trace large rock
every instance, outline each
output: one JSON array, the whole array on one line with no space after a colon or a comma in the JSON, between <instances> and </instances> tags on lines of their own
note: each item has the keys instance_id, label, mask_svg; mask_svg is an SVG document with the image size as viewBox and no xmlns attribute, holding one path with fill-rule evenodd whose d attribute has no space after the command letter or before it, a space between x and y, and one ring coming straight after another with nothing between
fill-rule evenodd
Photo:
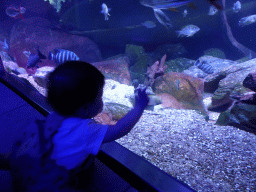
<instances>
[{"instance_id":1,"label":"large rock","mask_svg":"<svg viewBox=\"0 0 256 192\"><path fill-rule=\"evenodd\" d=\"M230 60L222 59L216 57L208 56L207 55L205 56L199 57L200 61L205 61L214 68L214 73L209 75L201 70L197 67L193 65L194 66L192 66L186 70L184 70L184 73L191 75L195 77L204 78L210 76L210 78L212 78L216 77L216 74L220 74L218 73L227 67L230 67L228 66L236 64L238 63Z\"/></svg>"},{"instance_id":2,"label":"large rock","mask_svg":"<svg viewBox=\"0 0 256 192\"><path fill-rule=\"evenodd\" d=\"M232 98L236 97L238 95L242 95L246 94L251 91L243 86L243 81L249 73L254 72L256 69L256 59L254 59L243 63L232 64L234 65L225 68L218 72L206 77L205 80L204 88L205 92L209 92L213 93L212 100L212 105L208 109L212 111L219 111L219 112L227 110L232 104L234 100Z\"/></svg>"},{"instance_id":3,"label":"large rock","mask_svg":"<svg viewBox=\"0 0 256 192\"><path fill-rule=\"evenodd\" d=\"M129 71L129 62L127 58L128 57L120 57L116 59L107 60L98 62L93 62L92 65L93 65L102 72L106 79L111 79L123 84L130 85L131 83L131 79Z\"/></svg>"},{"instance_id":4,"label":"large rock","mask_svg":"<svg viewBox=\"0 0 256 192\"><path fill-rule=\"evenodd\" d=\"M221 113L216 123L218 125L222 125L226 126L228 125L232 126L237 127L246 131L256 134L256 105L252 105L239 102L240 103L234 103L234 104L231 109Z\"/></svg>"},{"instance_id":5,"label":"large rock","mask_svg":"<svg viewBox=\"0 0 256 192\"><path fill-rule=\"evenodd\" d=\"M166 73L169 72L180 72L180 73L188 69L193 66L195 61L193 60L188 59L186 58L182 58L181 57L171 60L165 62L165 66L166 65L169 67L166 69Z\"/></svg>"},{"instance_id":6,"label":"large rock","mask_svg":"<svg viewBox=\"0 0 256 192\"><path fill-rule=\"evenodd\" d=\"M203 91L204 83L202 79L191 76L183 73L170 72L158 78L157 78L155 82L153 90L155 90L156 95L157 94L161 94L166 93L172 96L180 103L181 103L182 107L186 109L193 109L197 110L203 114L203 115L208 116L208 113L205 108L203 101L203 95L202 97ZM165 99L167 98L165 94Z\"/></svg>"},{"instance_id":7,"label":"large rock","mask_svg":"<svg viewBox=\"0 0 256 192\"><path fill-rule=\"evenodd\" d=\"M126 45L125 54L129 60L129 68L132 80L133 79L137 79L139 83L143 83L145 79L145 74L147 70L147 65L149 64L149 60L148 56L145 52L144 48L142 46L138 46L130 44L128 44Z\"/></svg>"},{"instance_id":8,"label":"large rock","mask_svg":"<svg viewBox=\"0 0 256 192\"><path fill-rule=\"evenodd\" d=\"M97 46L94 42L89 39L85 37L73 35L63 32L50 29L51 24L48 20L41 18L36 17L32 17L18 22L13 26L10 37L10 50L15 58L16 58L17 62L20 67L26 68L28 59L23 53L25 51L29 51L32 53L37 53L38 46L42 53L48 57L48 52L52 51L56 48L60 48L72 51L77 54L80 60L88 62L96 62L102 60L101 54ZM39 66L55 66L54 62L46 59L40 64L39 62ZM34 74L37 69L27 69L27 72Z\"/></svg>"},{"instance_id":9,"label":"large rock","mask_svg":"<svg viewBox=\"0 0 256 192\"><path fill-rule=\"evenodd\" d=\"M217 48L212 48L204 51L204 55L208 55L214 57L221 58L222 59L226 59L225 53L221 50Z\"/></svg>"}]
</instances>

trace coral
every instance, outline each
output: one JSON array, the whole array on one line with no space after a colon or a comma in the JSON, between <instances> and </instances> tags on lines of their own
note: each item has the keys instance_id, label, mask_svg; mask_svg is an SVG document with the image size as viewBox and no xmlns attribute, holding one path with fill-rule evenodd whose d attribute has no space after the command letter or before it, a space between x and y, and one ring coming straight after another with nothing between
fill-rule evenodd
<instances>
[{"instance_id":1,"label":"coral","mask_svg":"<svg viewBox=\"0 0 256 192\"><path fill-rule=\"evenodd\" d=\"M164 75L164 73L167 68L167 67L168 66L164 65L166 58L166 53L161 59L160 64L159 61L157 61L150 67L148 67L146 75L146 79L145 80L144 85L152 87L152 86L154 83L156 78L160 76Z\"/></svg>"}]
</instances>

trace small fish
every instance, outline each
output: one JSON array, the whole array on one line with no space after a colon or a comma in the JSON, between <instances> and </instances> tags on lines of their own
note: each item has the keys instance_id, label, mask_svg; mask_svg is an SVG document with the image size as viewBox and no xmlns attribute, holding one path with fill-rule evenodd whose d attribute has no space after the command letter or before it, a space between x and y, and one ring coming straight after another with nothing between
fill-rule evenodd
<instances>
[{"instance_id":1,"label":"small fish","mask_svg":"<svg viewBox=\"0 0 256 192\"><path fill-rule=\"evenodd\" d=\"M79 60L79 57L73 52L68 50L60 49L54 49L54 53L53 54L50 50L49 52L48 59L50 60L54 60L57 65L60 64L61 64L67 61L78 60Z\"/></svg>"},{"instance_id":2,"label":"small fish","mask_svg":"<svg viewBox=\"0 0 256 192\"><path fill-rule=\"evenodd\" d=\"M38 48L37 50L37 54L35 54L31 53L29 56L27 64L27 68L30 69L28 68L32 68L36 67L39 68L38 63L43 61L40 60L42 59L46 59L46 56L42 54L39 50Z\"/></svg>"},{"instance_id":3,"label":"small fish","mask_svg":"<svg viewBox=\"0 0 256 192\"><path fill-rule=\"evenodd\" d=\"M141 23L141 25L146 27L147 28L152 28L156 27L156 24L152 21L146 21L143 23Z\"/></svg>"},{"instance_id":4,"label":"small fish","mask_svg":"<svg viewBox=\"0 0 256 192\"><path fill-rule=\"evenodd\" d=\"M250 50L248 55L248 59L252 59L252 51Z\"/></svg>"},{"instance_id":5,"label":"small fish","mask_svg":"<svg viewBox=\"0 0 256 192\"><path fill-rule=\"evenodd\" d=\"M240 1L237 1L237 2L233 4L233 9L232 7L233 11L234 12L236 13L239 12L241 8L241 4Z\"/></svg>"},{"instance_id":6,"label":"small fish","mask_svg":"<svg viewBox=\"0 0 256 192\"><path fill-rule=\"evenodd\" d=\"M242 27L245 27L243 26L248 25L256 22L256 15L249 15L251 16L244 17L239 20L238 25Z\"/></svg>"},{"instance_id":7,"label":"small fish","mask_svg":"<svg viewBox=\"0 0 256 192\"><path fill-rule=\"evenodd\" d=\"M23 51L23 53L25 56L29 58L29 57L31 54L31 52L29 51Z\"/></svg>"},{"instance_id":8,"label":"small fish","mask_svg":"<svg viewBox=\"0 0 256 192\"><path fill-rule=\"evenodd\" d=\"M26 9L23 7L19 7L17 8L13 6L8 6L10 7L6 8L6 13L8 16L18 19L16 18L20 17L24 20L23 14L25 13Z\"/></svg>"},{"instance_id":9,"label":"small fish","mask_svg":"<svg viewBox=\"0 0 256 192\"><path fill-rule=\"evenodd\" d=\"M162 9L175 10L175 8L183 6L188 4L191 3L192 0L141 0L138 2L144 6L152 8L154 12L154 14L157 20L168 29L170 28L168 27L172 27L171 21L170 20L165 14L162 10Z\"/></svg>"},{"instance_id":10,"label":"small fish","mask_svg":"<svg viewBox=\"0 0 256 192\"><path fill-rule=\"evenodd\" d=\"M218 10L215 6L211 5L209 9L208 15L212 15L211 16L216 14L218 11Z\"/></svg>"},{"instance_id":11,"label":"small fish","mask_svg":"<svg viewBox=\"0 0 256 192\"><path fill-rule=\"evenodd\" d=\"M209 74L215 73L214 72L214 70L212 66L205 61L200 62L199 58L194 64L196 66L201 70L206 73Z\"/></svg>"},{"instance_id":12,"label":"small fish","mask_svg":"<svg viewBox=\"0 0 256 192\"><path fill-rule=\"evenodd\" d=\"M102 9L101 13L104 14L105 18L105 20L108 20L110 15L109 12L111 9L110 7L109 9L105 3L102 4Z\"/></svg>"},{"instance_id":13,"label":"small fish","mask_svg":"<svg viewBox=\"0 0 256 192\"><path fill-rule=\"evenodd\" d=\"M0 44L3 50L4 49L6 51L10 50L9 49L9 47L5 38L3 42L1 41L0 40Z\"/></svg>"},{"instance_id":14,"label":"small fish","mask_svg":"<svg viewBox=\"0 0 256 192\"><path fill-rule=\"evenodd\" d=\"M176 84L177 91L179 91L180 87L179 88L180 82L179 78L178 80L175 81L175 86Z\"/></svg>"},{"instance_id":15,"label":"small fish","mask_svg":"<svg viewBox=\"0 0 256 192\"><path fill-rule=\"evenodd\" d=\"M218 3L216 2L219 0L207 0L209 3L219 10L223 10L223 7Z\"/></svg>"},{"instance_id":16,"label":"small fish","mask_svg":"<svg viewBox=\"0 0 256 192\"><path fill-rule=\"evenodd\" d=\"M188 13L186 9L185 9L183 13L183 17L185 18L186 17Z\"/></svg>"},{"instance_id":17,"label":"small fish","mask_svg":"<svg viewBox=\"0 0 256 192\"><path fill-rule=\"evenodd\" d=\"M178 32L178 37L183 36L190 37L192 36L200 30L200 28L195 25L188 25L184 27L179 31L176 31L177 34Z\"/></svg>"}]
</instances>

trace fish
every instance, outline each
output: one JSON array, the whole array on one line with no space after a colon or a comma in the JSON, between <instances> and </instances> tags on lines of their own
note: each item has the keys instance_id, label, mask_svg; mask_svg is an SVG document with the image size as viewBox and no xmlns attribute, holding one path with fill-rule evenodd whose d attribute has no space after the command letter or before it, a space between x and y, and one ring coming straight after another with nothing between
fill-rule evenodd
<instances>
[{"instance_id":1,"label":"fish","mask_svg":"<svg viewBox=\"0 0 256 192\"><path fill-rule=\"evenodd\" d=\"M177 8L181 6L185 5L192 2L192 0L141 0L140 3L145 6L148 7L155 9L164 9Z\"/></svg>"},{"instance_id":2,"label":"fish","mask_svg":"<svg viewBox=\"0 0 256 192\"><path fill-rule=\"evenodd\" d=\"M23 51L23 53L26 57L30 58L29 57L31 53L30 51Z\"/></svg>"},{"instance_id":3,"label":"fish","mask_svg":"<svg viewBox=\"0 0 256 192\"><path fill-rule=\"evenodd\" d=\"M200 28L195 25L188 25L184 27L179 31L176 31L176 32L178 35L178 37L183 36L190 37L192 36L200 30Z\"/></svg>"},{"instance_id":4,"label":"fish","mask_svg":"<svg viewBox=\"0 0 256 192\"><path fill-rule=\"evenodd\" d=\"M171 28L172 26L172 24L170 20L164 13L164 12L159 9L152 9L154 10L154 14L159 23L160 23L166 27L168 30L170 26Z\"/></svg>"},{"instance_id":5,"label":"fish","mask_svg":"<svg viewBox=\"0 0 256 192\"><path fill-rule=\"evenodd\" d=\"M241 5L240 1L238 1L232 5L234 6L231 8L234 10L232 11L236 13L240 11L241 7Z\"/></svg>"},{"instance_id":6,"label":"fish","mask_svg":"<svg viewBox=\"0 0 256 192\"><path fill-rule=\"evenodd\" d=\"M10 6L6 8L6 13L8 16L18 19L16 18L20 17L24 20L23 14L27 11L26 10L25 8L20 6L21 7L17 7L19 8L12 6Z\"/></svg>"},{"instance_id":7,"label":"fish","mask_svg":"<svg viewBox=\"0 0 256 192\"><path fill-rule=\"evenodd\" d=\"M217 1L219 0L207 0L208 4L209 3L219 10L223 10L223 8Z\"/></svg>"},{"instance_id":8,"label":"fish","mask_svg":"<svg viewBox=\"0 0 256 192\"><path fill-rule=\"evenodd\" d=\"M35 54L31 53L28 58L27 66L28 70L29 68L33 68L35 67L39 68L38 63L43 61L40 60L42 59L46 59L46 56L42 54L39 50L38 48L37 50L37 54Z\"/></svg>"},{"instance_id":9,"label":"fish","mask_svg":"<svg viewBox=\"0 0 256 192\"><path fill-rule=\"evenodd\" d=\"M212 66L205 61L202 61L202 62L198 59L194 64L194 65L204 72L208 74L210 74L214 73L214 70Z\"/></svg>"},{"instance_id":10,"label":"fish","mask_svg":"<svg viewBox=\"0 0 256 192\"><path fill-rule=\"evenodd\" d=\"M3 42L1 41L0 40L0 44L3 50L4 49L6 51L10 50L9 49L9 47L5 38Z\"/></svg>"},{"instance_id":11,"label":"fish","mask_svg":"<svg viewBox=\"0 0 256 192\"><path fill-rule=\"evenodd\" d=\"M141 25L146 27L147 28L152 28L156 27L156 24L152 21L146 21L143 23L141 23Z\"/></svg>"},{"instance_id":12,"label":"fish","mask_svg":"<svg viewBox=\"0 0 256 192\"><path fill-rule=\"evenodd\" d=\"M50 50L48 56L49 61L50 60L54 60L57 65L60 64L62 64L67 61L78 60L79 60L79 57L73 52L68 50L60 49L54 49L54 53L53 54Z\"/></svg>"},{"instance_id":13,"label":"fish","mask_svg":"<svg viewBox=\"0 0 256 192\"><path fill-rule=\"evenodd\" d=\"M188 13L186 9L185 9L183 13L183 17L185 18Z\"/></svg>"},{"instance_id":14,"label":"fish","mask_svg":"<svg viewBox=\"0 0 256 192\"><path fill-rule=\"evenodd\" d=\"M248 56L247 55L248 59L252 59L252 51L250 49Z\"/></svg>"},{"instance_id":15,"label":"fish","mask_svg":"<svg viewBox=\"0 0 256 192\"><path fill-rule=\"evenodd\" d=\"M101 13L104 14L105 18L105 20L108 20L110 15L109 12L111 9L112 8L108 8L106 4L104 3L103 2L102 7Z\"/></svg>"},{"instance_id":16,"label":"fish","mask_svg":"<svg viewBox=\"0 0 256 192\"><path fill-rule=\"evenodd\" d=\"M165 14L162 10L163 9L172 9L183 6L184 5L188 4L192 2L192 0L140 0L140 4L141 4L144 6L152 8L154 12L154 14L157 20L168 29L170 27L172 27L171 21L170 20Z\"/></svg>"},{"instance_id":17,"label":"fish","mask_svg":"<svg viewBox=\"0 0 256 192\"><path fill-rule=\"evenodd\" d=\"M256 22L256 15L249 15L251 16L244 17L239 20L238 25L242 27L245 27L243 26L248 25Z\"/></svg>"},{"instance_id":18,"label":"fish","mask_svg":"<svg viewBox=\"0 0 256 192\"><path fill-rule=\"evenodd\" d=\"M216 14L218 11L218 10L215 6L211 5L209 9L208 15L212 15L211 16Z\"/></svg>"}]
</instances>

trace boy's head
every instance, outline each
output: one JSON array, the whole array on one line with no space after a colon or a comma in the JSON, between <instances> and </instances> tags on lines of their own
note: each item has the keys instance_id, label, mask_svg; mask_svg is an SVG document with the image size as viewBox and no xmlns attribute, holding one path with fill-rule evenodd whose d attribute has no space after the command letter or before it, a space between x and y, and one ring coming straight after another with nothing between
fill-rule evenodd
<instances>
[{"instance_id":1,"label":"boy's head","mask_svg":"<svg viewBox=\"0 0 256 192\"><path fill-rule=\"evenodd\" d=\"M102 73L95 67L88 63L80 61L69 61L55 68L55 70L49 74L47 87L48 89L47 95L47 99L50 105L59 113L64 116L71 116L75 114L81 107L94 102L98 94L102 91L104 84L104 77Z\"/></svg>"}]
</instances>

